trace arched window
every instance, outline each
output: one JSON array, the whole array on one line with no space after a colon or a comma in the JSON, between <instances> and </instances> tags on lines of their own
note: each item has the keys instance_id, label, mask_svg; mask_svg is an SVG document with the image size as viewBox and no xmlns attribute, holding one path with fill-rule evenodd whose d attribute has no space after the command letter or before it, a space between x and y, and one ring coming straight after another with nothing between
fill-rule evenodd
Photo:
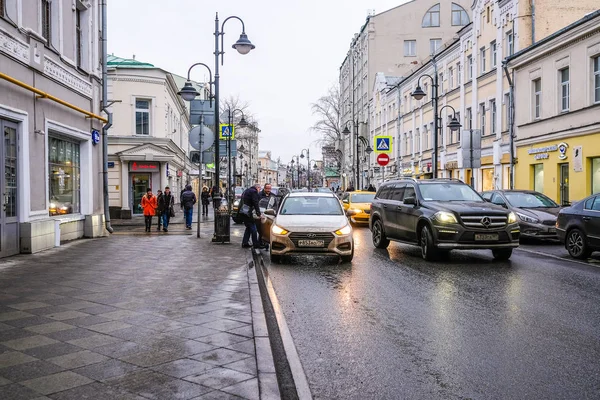
<instances>
[{"instance_id":1,"label":"arched window","mask_svg":"<svg viewBox=\"0 0 600 400\"><path fill-rule=\"evenodd\" d=\"M439 27L440 25L440 4L438 3L432 7L428 10L423 18L422 23L422 27Z\"/></svg>"},{"instance_id":2,"label":"arched window","mask_svg":"<svg viewBox=\"0 0 600 400\"><path fill-rule=\"evenodd\" d=\"M469 22L469 17L466 11L460 5L453 3L452 4L452 16L451 21L453 26L463 26L467 25L470 21Z\"/></svg>"}]
</instances>

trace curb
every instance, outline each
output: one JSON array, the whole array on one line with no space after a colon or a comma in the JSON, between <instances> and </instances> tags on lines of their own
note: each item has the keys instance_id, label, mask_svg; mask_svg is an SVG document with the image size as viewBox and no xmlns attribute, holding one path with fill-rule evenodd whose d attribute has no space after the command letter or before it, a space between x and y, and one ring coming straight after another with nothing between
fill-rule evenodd
<instances>
[{"instance_id":1,"label":"curb","mask_svg":"<svg viewBox=\"0 0 600 400\"><path fill-rule=\"evenodd\" d=\"M251 250L254 262L258 284L262 297L263 309L274 359L279 389L283 399L313 400L309 384L284 316L271 281L268 275L268 271L265 267L262 255L259 251Z\"/></svg>"}]
</instances>

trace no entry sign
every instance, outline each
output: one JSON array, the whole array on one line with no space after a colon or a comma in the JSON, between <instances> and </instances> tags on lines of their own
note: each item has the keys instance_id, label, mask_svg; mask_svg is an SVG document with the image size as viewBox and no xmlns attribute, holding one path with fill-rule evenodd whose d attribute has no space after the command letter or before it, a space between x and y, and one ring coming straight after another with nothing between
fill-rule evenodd
<instances>
[{"instance_id":1,"label":"no entry sign","mask_svg":"<svg viewBox=\"0 0 600 400\"><path fill-rule=\"evenodd\" d=\"M385 153L382 153L377 156L377 163L382 166L386 166L388 164L390 160L389 156Z\"/></svg>"}]
</instances>

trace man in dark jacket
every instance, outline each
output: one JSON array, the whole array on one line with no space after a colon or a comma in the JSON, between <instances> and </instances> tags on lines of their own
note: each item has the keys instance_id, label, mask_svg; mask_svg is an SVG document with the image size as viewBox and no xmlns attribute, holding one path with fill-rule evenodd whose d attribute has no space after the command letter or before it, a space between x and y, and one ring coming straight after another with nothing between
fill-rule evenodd
<instances>
[{"instance_id":1,"label":"man in dark jacket","mask_svg":"<svg viewBox=\"0 0 600 400\"><path fill-rule=\"evenodd\" d=\"M269 197L272 195L271 191L272 185L267 183L264 187L262 191L260 191L259 195L261 200L262 199L268 197Z\"/></svg>"},{"instance_id":2,"label":"man in dark jacket","mask_svg":"<svg viewBox=\"0 0 600 400\"><path fill-rule=\"evenodd\" d=\"M191 230L193 212L193 208L197 201L196 196L192 189L191 185L187 185L181 197L181 201L184 211L185 218L186 228L187 229Z\"/></svg>"},{"instance_id":3,"label":"man in dark jacket","mask_svg":"<svg viewBox=\"0 0 600 400\"><path fill-rule=\"evenodd\" d=\"M250 247L249 240L252 236L252 244L255 249L264 248L261 243L259 238L257 229L252 212L254 210L259 218L261 214L259 204L260 198L259 194L260 184L257 183L242 193L242 200L240 206L240 212L244 207L244 205L248 205L249 209L248 215L240 213L240 215L244 221L245 229L242 242L242 247L246 248Z\"/></svg>"},{"instance_id":4,"label":"man in dark jacket","mask_svg":"<svg viewBox=\"0 0 600 400\"><path fill-rule=\"evenodd\" d=\"M174 197L171 193L170 188L167 186L164 193L158 198L158 209L162 217L163 231L168 233L168 227L170 220L171 214L174 204Z\"/></svg>"}]
</instances>

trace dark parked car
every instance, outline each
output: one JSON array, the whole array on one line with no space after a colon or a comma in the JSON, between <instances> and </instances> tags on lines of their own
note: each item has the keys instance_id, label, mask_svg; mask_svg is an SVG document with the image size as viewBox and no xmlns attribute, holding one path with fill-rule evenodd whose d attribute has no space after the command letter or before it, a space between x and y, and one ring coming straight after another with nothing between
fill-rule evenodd
<instances>
[{"instance_id":1,"label":"dark parked car","mask_svg":"<svg viewBox=\"0 0 600 400\"><path fill-rule=\"evenodd\" d=\"M520 231L516 215L507 209L487 202L473 189L461 181L449 179L433 179L427 180L404 179L387 182L380 187L372 203L370 223L373 243L377 248L386 248L391 240L403 242L420 246L423 259L430 260L439 255L447 254L451 249L491 249L495 259L505 260L510 258L513 248L518 247Z\"/></svg>"},{"instance_id":2,"label":"dark parked car","mask_svg":"<svg viewBox=\"0 0 600 400\"><path fill-rule=\"evenodd\" d=\"M562 209L559 213L556 225L558 236L571 256L578 259L585 259L589 257L593 251L600 251L600 193L597 193L568 207Z\"/></svg>"},{"instance_id":3,"label":"dark parked car","mask_svg":"<svg viewBox=\"0 0 600 400\"><path fill-rule=\"evenodd\" d=\"M557 239L556 226L556 220L561 207L551 199L543 194L535 191L525 190L495 190L482 192L482 197L486 200L492 203L506 208L515 213L518 219L522 237L553 239Z\"/></svg>"}]
</instances>

